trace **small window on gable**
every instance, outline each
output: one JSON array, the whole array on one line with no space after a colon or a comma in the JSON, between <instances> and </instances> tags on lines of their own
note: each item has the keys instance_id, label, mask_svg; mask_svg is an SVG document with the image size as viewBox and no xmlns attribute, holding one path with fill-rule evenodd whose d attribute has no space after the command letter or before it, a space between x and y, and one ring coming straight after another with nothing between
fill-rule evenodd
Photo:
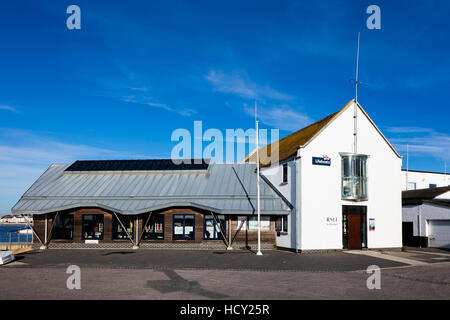
<instances>
[{"instance_id":1,"label":"small window on gable","mask_svg":"<svg viewBox=\"0 0 450 320\"><path fill-rule=\"evenodd\" d=\"M415 190L416 188L416 183L414 182L408 182L408 190Z\"/></svg>"},{"instance_id":2,"label":"small window on gable","mask_svg":"<svg viewBox=\"0 0 450 320\"><path fill-rule=\"evenodd\" d=\"M288 183L288 164L286 163L284 164L283 165L283 178L282 182L284 183Z\"/></svg>"}]
</instances>

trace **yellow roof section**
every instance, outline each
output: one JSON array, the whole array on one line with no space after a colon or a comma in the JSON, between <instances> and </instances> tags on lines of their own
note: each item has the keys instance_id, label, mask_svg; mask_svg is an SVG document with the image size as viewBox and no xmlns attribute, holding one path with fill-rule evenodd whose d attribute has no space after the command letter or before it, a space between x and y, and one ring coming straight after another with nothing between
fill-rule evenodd
<instances>
[{"instance_id":1,"label":"yellow roof section","mask_svg":"<svg viewBox=\"0 0 450 320\"><path fill-rule=\"evenodd\" d=\"M278 141L278 148L275 143L274 146L271 144L261 148L259 153L260 161L260 167L270 166L271 162L270 159L272 148L277 148L273 150L276 152L279 151L279 157L278 161L284 160L296 155L297 153L297 149L305 145L321 132L324 127L328 125L331 121L355 100L352 100L338 111L314 123L291 134L283 138ZM256 162L256 152L252 152L243 160L246 162Z\"/></svg>"},{"instance_id":2,"label":"yellow roof section","mask_svg":"<svg viewBox=\"0 0 450 320\"><path fill-rule=\"evenodd\" d=\"M270 160L272 148L275 148L274 151L279 153L279 157L278 162L285 160L297 154L297 149L305 146L327 126L331 122L349 106L355 102L354 98L338 111L314 123L291 134L279 140L278 144L268 145L259 149L260 167L270 166L272 161ZM358 106L363 113L398 157L402 158L370 118L358 102L356 102ZM256 153L254 149L251 153L244 158L243 162L256 162Z\"/></svg>"}]
</instances>

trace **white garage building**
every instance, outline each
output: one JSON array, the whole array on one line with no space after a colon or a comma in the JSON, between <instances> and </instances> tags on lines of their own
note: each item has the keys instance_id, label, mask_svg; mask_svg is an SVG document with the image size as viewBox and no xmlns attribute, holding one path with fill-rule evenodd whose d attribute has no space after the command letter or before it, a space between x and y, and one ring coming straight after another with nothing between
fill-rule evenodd
<instances>
[{"instance_id":1,"label":"white garage building","mask_svg":"<svg viewBox=\"0 0 450 320\"><path fill-rule=\"evenodd\" d=\"M402 195L403 211L403 243L407 246L418 246L427 247L450 248L450 187L436 187L438 188L403 191Z\"/></svg>"},{"instance_id":2,"label":"white garage building","mask_svg":"<svg viewBox=\"0 0 450 320\"><path fill-rule=\"evenodd\" d=\"M278 222L277 246L297 251L375 248L402 248L401 167L403 160L356 100L352 100L339 111L325 118L283 138L276 143L260 149L261 172L294 206L292 214ZM271 152L279 152L279 161L268 165ZM256 162L256 156L253 151L244 161Z\"/></svg>"},{"instance_id":3,"label":"white garage building","mask_svg":"<svg viewBox=\"0 0 450 320\"><path fill-rule=\"evenodd\" d=\"M441 187L450 186L450 176L446 173L432 172L426 171L408 170L402 170L402 180L403 190L411 190L420 189Z\"/></svg>"}]
</instances>

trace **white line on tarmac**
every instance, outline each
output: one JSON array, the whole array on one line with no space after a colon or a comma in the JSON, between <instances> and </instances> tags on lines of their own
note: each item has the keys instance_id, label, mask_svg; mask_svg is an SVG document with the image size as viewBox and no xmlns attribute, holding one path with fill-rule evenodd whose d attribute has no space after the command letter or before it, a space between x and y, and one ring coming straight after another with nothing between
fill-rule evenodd
<instances>
[{"instance_id":1,"label":"white line on tarmac","mask_svg":"<svg viewBox=\"0 0 450 320\"><path fill-rule=\"evenodd\" d=\"M424 253L422 254L437 255L447 257L449 258L450 256L450 252L449 254L436 252L419 251L413 250L408 250L405 252L414 253L420 254Z\"/></svg>"},{"instance_id":2,"label":"white line on tarmac","mask_svg":"<svg viewBox=\"0 0 450 320\"><path fill-rule=\"evenodd\" d=\"M381 253L376 251L345 251L346 253L353 254L358 254L365 255L392 261L403 263L414 266L424 265L428 265L428 263L420 261L404 258L390 255L385 253Z\"/></svg>"}]
</instances>

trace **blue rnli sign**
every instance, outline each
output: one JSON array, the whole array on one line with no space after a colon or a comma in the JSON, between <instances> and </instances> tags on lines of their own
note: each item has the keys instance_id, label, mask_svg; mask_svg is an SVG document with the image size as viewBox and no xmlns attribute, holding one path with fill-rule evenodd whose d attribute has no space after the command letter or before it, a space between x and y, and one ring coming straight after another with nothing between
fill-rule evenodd
<instances>
[{"instance_id":1,"label":"blue rnli sign","mask_svg":"<svg viewBox=\"0 0 450 320\"><path fill-rule=\"evenodd\" d=\"M312 157L312 163L313 165L317 165L330 166L331 164L331 160L328 156L324 156L322 157Z\"/></svg>"}]
</instances>

